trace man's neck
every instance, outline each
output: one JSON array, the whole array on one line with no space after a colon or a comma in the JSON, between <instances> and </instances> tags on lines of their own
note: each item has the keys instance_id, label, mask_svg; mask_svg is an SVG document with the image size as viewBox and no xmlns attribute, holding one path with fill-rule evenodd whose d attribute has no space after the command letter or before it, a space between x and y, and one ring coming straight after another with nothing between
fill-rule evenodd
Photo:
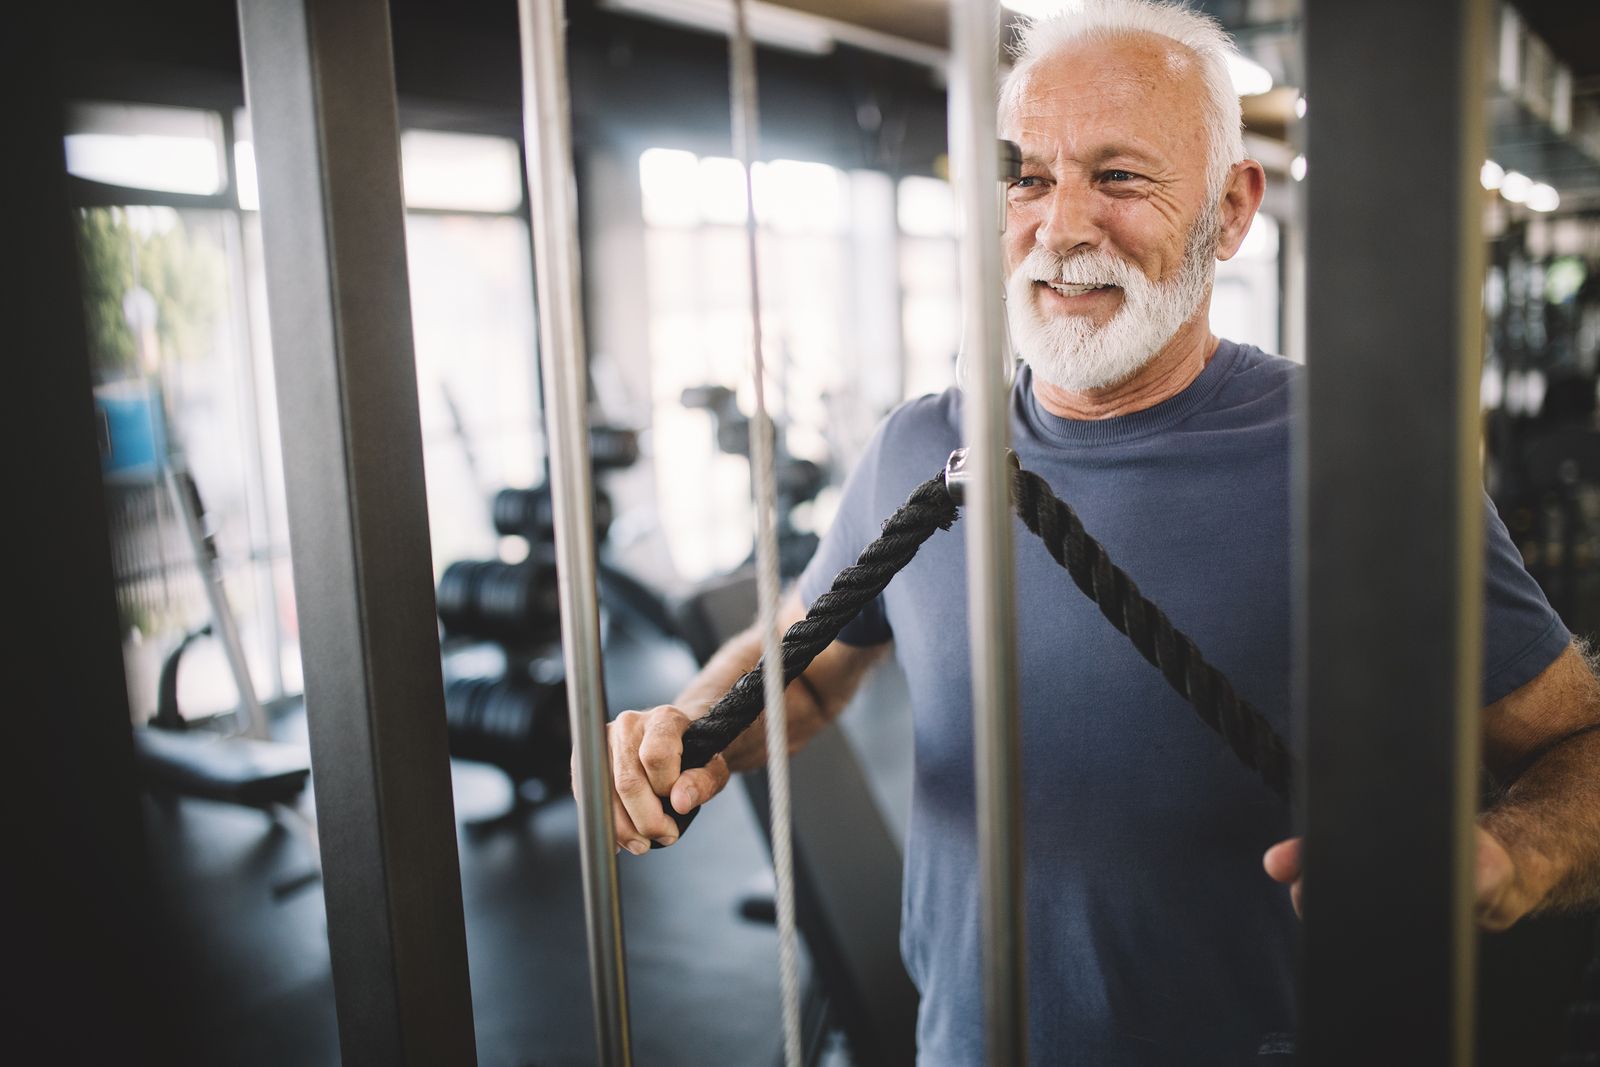
<instances>
[{"instance_id":1,"label":"man's neck","mask_svg":"<svg viewBox=\"0 0 1600 1067\"><path fill-rule=\"evenodd\" d=\"M1162 349L1136 373L1124 382L1104 388L1079 392L1062 389L1033 376L1033 389L1040 404L1047 412L1058 417L1080 420L1097 420L1131 414L1154 406L1180 393L1195 381L1213 356L1219 344L1203 315L1184 325Z\"/></svg>"}]
</instances>

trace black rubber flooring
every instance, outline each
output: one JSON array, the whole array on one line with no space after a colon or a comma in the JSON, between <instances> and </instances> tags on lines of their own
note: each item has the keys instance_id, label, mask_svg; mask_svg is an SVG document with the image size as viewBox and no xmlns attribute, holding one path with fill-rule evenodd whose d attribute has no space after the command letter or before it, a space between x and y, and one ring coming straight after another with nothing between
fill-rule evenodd
<instances>
[{"instance_id":1,"label":"black rubber flooring","mask_svg":"<svg viewBox=\"0 0 1600 1067\"><path fill-rule=\"evenodd\" d=\"M187 1025L182 1044L191 1062L256 1067L319 1067L340 1062L321 889L316 881L277 898L272 890L314 869L310 839L254 811L201 801L146 802L148 840L160 890L170 911L178 998ZM775 931L737 916L738 899L771 877L766 850L741 790L731 790L708 807L680 845L642 857L619 856L636 1063L652 1065L772 1064L777 1056L779 1016ZM489 1067L564 1067L594 1062L575 812L570 798L559 798L509 825L462 830L458 840L479 1064ZM608 692L615 707L646 707L670 698L695 667L680 646L622 635L607 648ZM874 714L850 716L858 743L888 750L880 790L898 830L909 793L908 729L892 676L873 687ZM458 817L495 809L509 788L494 769L457 763L455 773ZM280 723L285 736L304 736L303 714Z\"/></svg>"}]
</instances>

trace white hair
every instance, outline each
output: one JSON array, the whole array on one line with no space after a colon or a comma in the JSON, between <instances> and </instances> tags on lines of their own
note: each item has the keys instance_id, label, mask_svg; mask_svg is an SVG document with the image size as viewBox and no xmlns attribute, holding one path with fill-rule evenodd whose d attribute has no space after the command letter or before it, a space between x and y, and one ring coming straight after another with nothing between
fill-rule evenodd
<instances>
[{"instance_id":1,"label":"white hair","mask_svg":"<svg viewBox=\"0 0 1600 1067\"><path fill-rule=\"evenodd\" d=\"M1241 106L1228 69L1228 58L1239 54L1233 40L1211 16L1182 4L1151 0L1069 0L1062 11L1025 22L1013 53L1014 66L1002 81L999 94L1000 125L1004 127L1021 102L1022 86L1031 68L1066 45L1079 41L1106 41L1146 33L1171 40L1197 55L1205 90L1205 119L1208 148L1208 189L1213 199L1220 195L1229 168L1244 158Z\"/></svg>"}]
</instances>

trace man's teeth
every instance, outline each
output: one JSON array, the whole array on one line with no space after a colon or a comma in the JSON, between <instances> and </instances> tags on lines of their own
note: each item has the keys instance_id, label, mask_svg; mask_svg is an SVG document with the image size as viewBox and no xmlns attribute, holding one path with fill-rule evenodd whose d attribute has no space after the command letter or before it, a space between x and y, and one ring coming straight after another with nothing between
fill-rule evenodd
<instances>
[{"instance_id":1,"label":"man's teeth","mask_svg":"<svg viewBox=\"0 0 1600 1067\"><path fill-rule=\"evenodd\" d=\"M1112 287L1110 283L1094 284L1082 284L1049 282L1047 283L1054 291L1067 296L1076 296L1093 291Z\"/></svg>"}]
</instances>

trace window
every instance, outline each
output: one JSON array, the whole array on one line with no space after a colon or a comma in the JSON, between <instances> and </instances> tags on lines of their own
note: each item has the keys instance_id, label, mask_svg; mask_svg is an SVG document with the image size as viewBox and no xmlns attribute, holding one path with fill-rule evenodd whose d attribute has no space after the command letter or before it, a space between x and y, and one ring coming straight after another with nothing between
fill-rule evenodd
<instances>
[{"instance_id":1,"label":"window","mask_svg":"<svg viewBox=\"0 0 1600 1067\"><path fill-rule=\"evenodd\" d=\"M1210 317L1212 330L1217 336L1257 346L1270 353L1281 353L1280 340L1280 228L1276 218L1259 212L1237 254L1230 260L1218 263Z\"/></svg>"},{"instance_id":2,"label":"window","mask_svg":"<svg viewBox=\"0 0 1600 1067\"><path fill-rule=\"evenodd\" d=\"M133 205L85 208L79 214L80 246L85 265L85 305L98 406L107 419L145 419L152 428L147 447L131 457L122 449L127 438L115 434L105 476L132 708L140 719L153 713L160 663L180 635L206 622L209 610L192 549L159 470L169 459L182 461L198 485L209 530L218 545L225 585L258 694L269 699L298 684L298 650L285 618L292 610L281 488L271 494L262 442L263 400L272 396L259 377L271 371L253 357L246 306L247 267L238 215L225 209ZM220 644L202 641L184 658L179 705L194 715L229 710L238 699Z\"/></svg>"},{"instance_id":3,"label":"window","mask_svg":"<svg viewBox=\"0 0 1600 1067\"><path fill-rule=\"evenodd\" d=\"M939 392L954 384L956 358L962 343L962 310L958 260L959 216L952 188L948 182L927 176L907 176L898 182L898 209L903 329L906 358L906 397Z\"/></svg>"},{"instance_id":4,"label":"window","mask_svg":"<svg viewBox=\"0 0 1600 1067\"><path fill-rule=\"evenodd\" d=\"M206 621L209 609L176 513L153 472L165 452L184 458L198 484L257 692L264 699L297 693L301 683L253 145L247 113L99 103L72 108L66 143L69 171L98 189L79 213L88 330L98 399L107 419L148 423L145 460L108 464L106 479L131 701L137 720L153 713L160 663L182 634ZM435 567L497 550L486 499L501 485L530 485L543 477L536 405L532 280L518 146L513 138L408 129L401 135L416 363ZM218 643L200 641L184 657L179 706L193 716L232 709L237 696ZM230 134L235 183L230 187L227 155Z\"/></svg>"},{"instance_id":5,"label":"window","mask_svg":"<svg viewBox=\"0 0 1600 1067\"><path fill-rule=\"evenodd\" d=\"M747 462L717 449L709 412L683 403L684 390L709 385L733 389L745 414L753 410L750 358L751 329L743 169L736 160L652 147L638 159L645 228L644 290L649 326L653 451L661 526L680 577L694 581L737 567L751 551L753 524ZM874 172L850 173L815 161L778 160L755 164L753 182L759 236L764 355L769 368L768 406L791 455L827 464L841 433L859 438L863 421L868 428L899 396L898 294L892 255L895 227L890 180ZM799 514L795 522L805 527L812 517Z\"/></svg>"}]
</instances>

